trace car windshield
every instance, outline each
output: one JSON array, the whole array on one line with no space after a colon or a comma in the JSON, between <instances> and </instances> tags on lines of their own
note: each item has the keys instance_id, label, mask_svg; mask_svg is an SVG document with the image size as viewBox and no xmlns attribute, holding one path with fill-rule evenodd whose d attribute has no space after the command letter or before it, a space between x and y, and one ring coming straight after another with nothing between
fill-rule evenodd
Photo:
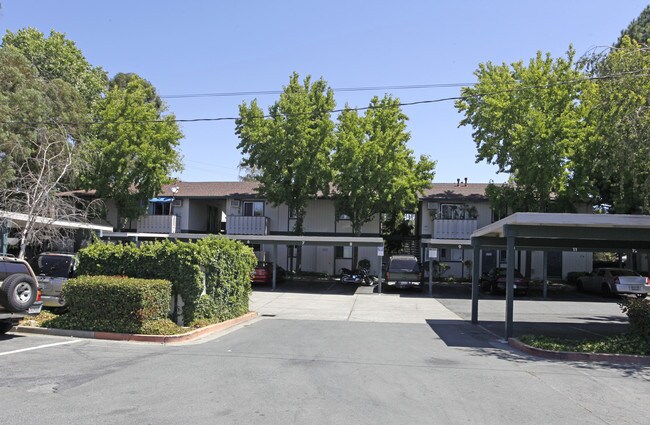
<instances>
[{"instance_id":1,"label":"car windshield","mask_svg":"<svg viewBox=\"0 0 650 425\"><path fill-rule=\"evenodd\" d=\"M34 272L38 275L43 275L53 277L70 277L71 266L73 258L66 256L42 255L38 257L38 260Z\"/></svg>"},{"instance_id":2,"label":"car windshield","mask_svg":"<svg viewBox=\"0 0 650 425\"><path fill-rule=\"evenodd\" d=\"M614 276L639 276L639 274L631 270L623 269L613 269L609 272Z\"/></svg>"},{"instance_id":3,"label":"car windshield","mask_svg":"<svg viewBox=\"0 0 650 425\"><path fill-rule=\"evenodd\" d=\"M419 267L417 261L409 259L393 259L390 264L390 270L398 270L419 273Z\"/></svg>"}]
</instances>

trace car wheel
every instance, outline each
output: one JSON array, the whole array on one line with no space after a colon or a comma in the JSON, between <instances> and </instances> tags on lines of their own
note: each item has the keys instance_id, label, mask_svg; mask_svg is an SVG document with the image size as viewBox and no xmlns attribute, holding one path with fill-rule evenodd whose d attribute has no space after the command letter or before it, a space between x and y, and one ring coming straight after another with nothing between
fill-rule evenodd
<instances>
[{"instance_id":1,"label":"car wheel","mask_svg":"<svg viewBox=\"0 0 650 425\"><path fill-rule=\"evenodd\" d=\"M10 321L4 321L0 322L0 335L4 334L10 331L13 327L13 323Z\"/></svg>"},{"instance_id":2,"label":"car wheel","mask_svg":"<svg viewBox=\"0 0 650 425\"><path fill-rule=\"evenodd\" d=\"M6 278L0 290L0 304L10 311L14 312L18 312L26 309L34 303L36 299L38 290L36 282L29 275L23 274L15 274Z\"/></svg>"},{"instance_id":3,"label":"car wheel","mask_svg":"<svg viewBox=\"0 0 650 425\"><path fill-rule=\"evenodd\" d=\"M612 293L610 286L605 281L601 286L601 291L604 297L609 297L613 294Z\"/></svg>"}]
</instances>

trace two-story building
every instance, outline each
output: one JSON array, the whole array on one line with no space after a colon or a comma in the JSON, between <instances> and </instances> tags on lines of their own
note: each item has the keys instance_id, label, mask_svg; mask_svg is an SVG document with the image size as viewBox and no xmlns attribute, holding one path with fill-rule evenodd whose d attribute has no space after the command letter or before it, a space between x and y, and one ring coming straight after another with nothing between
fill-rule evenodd
<instances>
[{"instance_id":1,"label":"two-story building","mask_svg":"<svg viewBox=\"0 0 650 425\"><path fill-rule=\"evenodd\" d=\"M202 237L212 234L235 236L239 239L255 241L260 236L292 236L296 218L286 205L274 205L257 194L257 182L178 182L172 185L165 186L159 196L150 200L146 215L131 223L131 228L124 232L105 233L109 238L136 238L140 240L165 237L183 240ZM301 250L301 270L329 274L338 274L343 267L352 268L352 246L351 241L355 240L349 218L337 212L332 197L321 196L308 202L303 225L304 236L312 238L310 244L250 243L261 260L272 260L274 244L277 248L277 264L287 269L296 270L299 245ZM380 274L381 267L376 246L359 246L358 258L370 260L372 274ZM378 214L374 219L362 227L361 237L381 238L381 222ZM117 223L117 211L109 205L107 221ZM328 244L316 245L312 237L328 238Z\"/></svg>"},{"instance_id":2,"label":"two-story building","mask_svg":"<svg viewBox=\"0 0 650 425\"><path fill-rule=\"evenodd\" d=\"M197 238L212 234L222 234L249 242L262 260L277 258L277 264L289 270L296 270L298 247L301 247L301 270L336 275L343 267L352 268L353 235L350 220L336 211L335 202L331 197L321 196L308 202L304 224L304 236L313 239L306 245L297 238L290 244L280 242L283 236L292 235L296 218L286 205L273 205L258 194L256 182L178 182L173 185L166 185L159 196L150 200L146 214L133 222L127 232L105 233L111 238L157 238L166 237L182 240ZM436 260L449 266L443 277L469 277L473 257L470 237L473 232L502 218L493 211L485 194L488 183L472 183L459 180L455 183L435 183L420 196L420 203L416 218L416 233L420 259L427 261L429 252L435 252ZM567 272L591 270L592 254L588 252L554 252L547 252L549 278L566 278ZM526 261L526 252L518 250L516 262L518 268L524 273L529 265L532 278L541 278L543 263L541 252L532 252L530 261ZM377 246L359 246L358 260L370 260L372 275L381 273L381 260L378 256ZM481 271L505 264L505 250L483 250L481 258ZM378 213L373 220L363 226L361 237L382 237L380 217ZM109 204L107 221L117 223L117 213ZM313 238L329 238L326 244L318 245ZM272 244L264 241L277 237Z\"/></svg>"},{"instance_id":3,"label":"two-story building","mask_svg":"<svg viewBox=\"0 0 650 425\"><path fill-rule=\"evenodd\" d=\"M470 238L473 232L505 217L492 209L486 194L487 183L468 183L466 178L462 182L459 178L455 184L435 183L420 197L420 207L418 213L418 230L421 240L422 258L426 259L431 247L436 255L435 260L445 264L450 267L442 276L464 277L469 278L471 274L471 262L473 255ZM547 276L551 278L563 279L572 271L591 271L593 256L591 252L574 252L548 251ZM532 278L541 279L543 274L543 256L541 252L531 252L530 262L526 261L527 251L517 251L516 266L522 273L526 273L527 264ZM498 267L506 264L506 250L483 250L481 257L481 269L484 273L493 267ZM589 209L586 204L579 212L588 213Z\"/></svg>"}]
</instances>

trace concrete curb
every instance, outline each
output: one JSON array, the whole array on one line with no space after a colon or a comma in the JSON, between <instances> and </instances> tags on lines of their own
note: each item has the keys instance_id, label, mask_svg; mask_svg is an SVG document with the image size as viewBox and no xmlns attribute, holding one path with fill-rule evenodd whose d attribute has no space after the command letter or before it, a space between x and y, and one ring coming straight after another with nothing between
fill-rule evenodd
<instances>
[{"instance_id":1,"label":"concrete curb","mask_svg":"<svg viewBox=\"0 0 650 425\"><path fill-rule=\"evenodd\" d=\"M191 341L216 332L222 331L251 320L258 316L257 312L250 312L239 317L197 329L191 331L183 334L173 335L150 335L87 331L69 330L46 328L23 326L15 326L14 331L21 333L27 333L70 337L119 341L129 341L144 342L162 344L176 344Z\"/></svg>"},{"instance_id":2,"label":"concrete curb","mask_svg":"<svg viewBox=\"0 0 650 425\"><path fill-rule=\"evenodd\" d=\"M572 361L595 362L605 362L623 364L630 364L646 366L650 366L650 356L616 354L596 353L571 352L555 351L537 348L525 344L516 338L508 338L508 344L512 347L528 354L539 357L550 359Z\"/></svg>"}]
</instances>

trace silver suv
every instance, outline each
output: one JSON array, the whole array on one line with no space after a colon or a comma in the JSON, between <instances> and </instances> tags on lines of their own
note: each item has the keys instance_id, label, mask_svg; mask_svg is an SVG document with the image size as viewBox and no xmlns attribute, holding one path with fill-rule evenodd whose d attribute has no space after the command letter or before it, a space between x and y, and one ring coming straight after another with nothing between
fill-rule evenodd
<instances>
[{"instance_id":1,"label":"silver suv","mask_svg":"<svg viewBox=\"0 0 650 425\"><path fill-rule=\"evenodd\" d=\"M23 260L8 256L0 256L0 334L6 333L23 318L28 315L35 315L41 312L42 304L40 298L40 290L38 286L35 274L29 264Z\"/></svg>"}]
</instances>

